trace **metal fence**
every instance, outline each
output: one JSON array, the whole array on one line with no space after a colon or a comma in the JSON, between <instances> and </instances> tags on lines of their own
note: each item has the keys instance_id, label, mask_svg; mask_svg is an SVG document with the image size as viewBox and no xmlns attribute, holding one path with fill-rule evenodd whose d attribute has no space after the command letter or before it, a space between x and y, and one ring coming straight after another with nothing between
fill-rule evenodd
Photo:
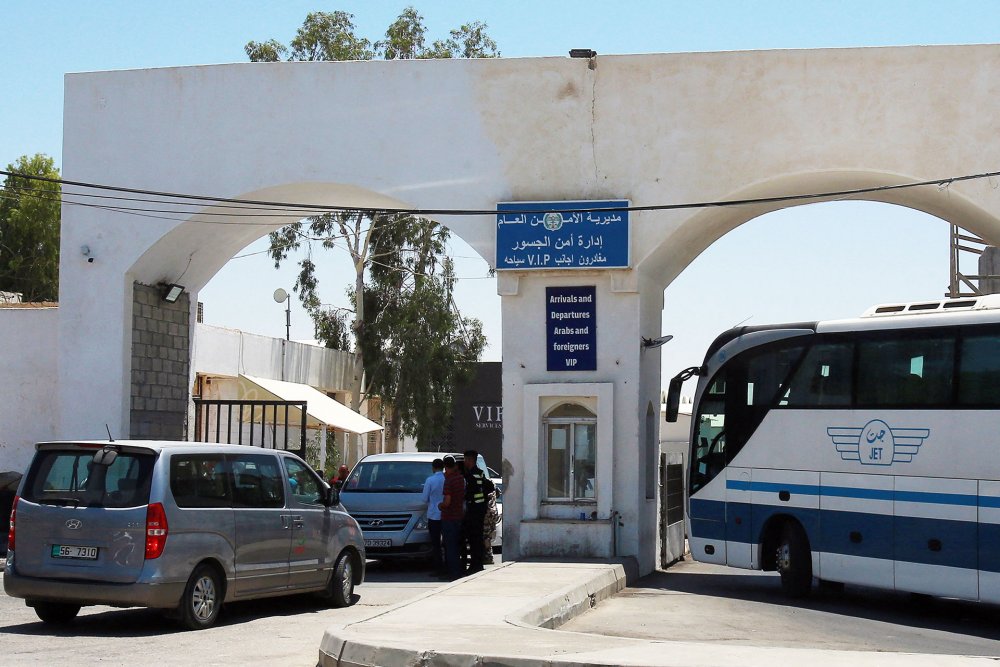
<instances>
[{"instance_id":1,"label":"metal fence","mask_svg":"<svg viewBox=\"0 0 1000 667\"><path fill-rule=\"evenodd\" d=\"M243 444L272 449L280 449L294 452L304 459L306 452L307 401L233 400L212 400L195 398L195 422L193 431L194 441L233 444ZM298 410L298 415L293 414L290 410Z\"/></svg>"}]
</instances>

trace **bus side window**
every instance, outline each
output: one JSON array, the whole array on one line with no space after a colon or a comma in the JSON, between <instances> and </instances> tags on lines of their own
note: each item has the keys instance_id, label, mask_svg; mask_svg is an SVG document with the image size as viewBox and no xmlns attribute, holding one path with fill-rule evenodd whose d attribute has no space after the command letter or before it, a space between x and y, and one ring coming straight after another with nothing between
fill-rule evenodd
<instances>
[{"instance_id":1,"label":"bus side window","mask_svg":"<svg viewBox=\"0 0 1000 667\"><path fill-rule=\"evenodd\" d=\"M1000 355L996 354L1000 347L1000 334L982 334L963 337L960 359L958 404L964 407L995 407L1000 405L1000 391L996 391L1000 384Z\"/></svg>"},{"instance_id":2,"label":"bus side window","mask_svg":"<svg viewBox=\"0 0 1000 667\"><path fill-rule=\"evenodd\" d=\"M859 342L858 381L857 407L870 408L928 406L951 406L953 391L955 338L935 332L918 335L896 332L890 334Z\"/></svg>"},{"instance_id":3,"label":"bus side window","mask_svg":"<svg viewBox=\"0 0 1000 667\"><path fill-rule=\"evenodd\" d=\"M817 343L809 350L788 386L787 392L781 405L789 407L841 407L850 406L853 380L853 344L846 342Z\"/></svg>"}]
</instances>

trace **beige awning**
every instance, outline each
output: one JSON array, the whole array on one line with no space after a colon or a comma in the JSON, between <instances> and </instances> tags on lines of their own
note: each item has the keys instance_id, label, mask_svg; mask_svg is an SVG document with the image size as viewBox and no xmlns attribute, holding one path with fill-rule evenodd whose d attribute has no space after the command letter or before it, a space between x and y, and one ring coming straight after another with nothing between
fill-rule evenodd
<instances>
[{"instance_id":1,"label":"beige awning","mask_svg":"<svg viewBox=\"0 0 1000 667\"><path fill-rule=\"evenodd\" d=\"M238 379L239 395L240 400L261 400L306 401L307 428L319 428L324 425L358 434L362 434L378 430L383 430L381 426L310 386L302 384L241 375ZM299 409L291 408L289 412L289 420L291 424L297 423L301 418ZM283 412L279 411L279 415L283 416Z\"/></svg>"}]
</instances>

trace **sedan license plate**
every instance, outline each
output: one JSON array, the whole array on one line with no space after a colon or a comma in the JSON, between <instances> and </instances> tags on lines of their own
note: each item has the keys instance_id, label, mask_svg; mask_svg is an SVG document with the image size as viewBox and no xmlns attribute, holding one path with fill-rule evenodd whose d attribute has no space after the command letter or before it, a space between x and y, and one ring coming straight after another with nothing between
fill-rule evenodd
<instances>
[{"instance_id":1,"label":"sedan license plate","mask_svg":"<svg viewBox=\"0 0 1000 667\"><path fill-rule=\"evenodd\" d=\"M89 546L52 545L51 552L51 556L54 558L96 560L98 556L98 548Z\"/></svg>"},{"instance_id":2,"label":"sedan license plate","mask_svg":"<svg viewBox=\"0 0 1000 667\"><path fill-rule=\"evenodd\" d=\"M392 543L391 539L365 539L364 542L365 547L391 547Z\"/></svg>"}]
</instances>

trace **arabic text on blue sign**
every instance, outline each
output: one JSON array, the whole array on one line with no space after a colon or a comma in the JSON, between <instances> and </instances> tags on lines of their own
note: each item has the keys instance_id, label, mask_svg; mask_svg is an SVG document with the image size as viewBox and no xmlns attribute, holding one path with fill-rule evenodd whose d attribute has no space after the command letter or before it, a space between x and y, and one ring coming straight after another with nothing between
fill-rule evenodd
<instances>
[{"instance_id":1,"label":"arabic text on blue sign","mask_svg":"<svg viewBox=\"0 0 1000 667\"><path fill-rule=\"evenodd\" d=\"M605 201L522 202L501 203L497 205L496 269L628 268L629 264L630 234L629 212L622 210L596 210L581 212L570 212L579 209L619 209L628 207L630 202L623 200Z\"/></svg>"},{"instance_id":2,"label":"arabic text on blue sign","mask_svg":"<svg viewBox=\"0 0 1000 667\"><path fill-rule=\"evenodd\" d=\"M597 369L596 340L596 286L573 286L571 287L546 287L546 317L547 371L591 371Z\"/></svg>"}]
</instances>

